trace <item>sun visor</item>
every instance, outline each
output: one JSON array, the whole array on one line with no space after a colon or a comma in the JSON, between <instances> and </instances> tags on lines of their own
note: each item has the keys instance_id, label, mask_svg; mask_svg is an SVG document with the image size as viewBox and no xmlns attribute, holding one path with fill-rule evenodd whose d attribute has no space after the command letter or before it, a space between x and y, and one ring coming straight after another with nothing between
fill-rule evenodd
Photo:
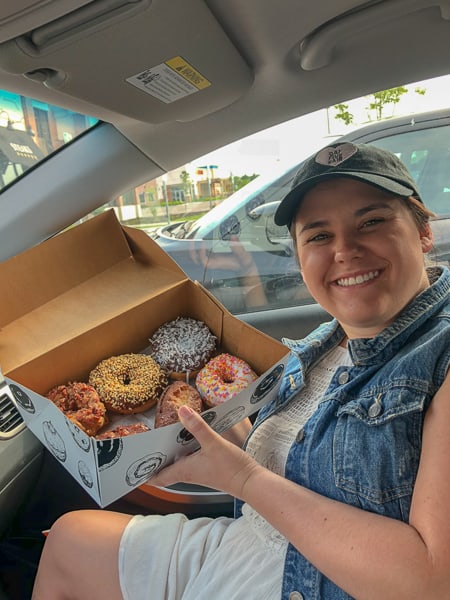
<instances>
[{"instance_id":1,"label":"sun visor","mask_svg":"<svg viewBox=\"0 0 450 600\"><path fill-rule=\"evenodd\" d=\"M45 86L123 115L146 122L155 124L167 121L191 121L216 111L234 102L247 92L253 81L252 71L232 43L203 0L114 0L110 1L96 0L48 23L0 44L0 68L10 73L25 76ZM195 23L195 36L188 24Z\"/></svg>"}]
</instances>

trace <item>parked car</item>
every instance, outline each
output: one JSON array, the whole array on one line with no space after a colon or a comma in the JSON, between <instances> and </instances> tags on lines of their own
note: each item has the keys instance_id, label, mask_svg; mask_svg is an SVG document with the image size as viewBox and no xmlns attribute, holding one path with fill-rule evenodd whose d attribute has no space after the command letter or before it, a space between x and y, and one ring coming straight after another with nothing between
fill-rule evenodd
<instances>
[{"instance_id":1,"label":"parked car","mask_svg":"<svg viewBox=\"0 0 450 600\"><path fill-rule=\"evenodd\" d=\"M233 312L241 313L313 303L302 281L294 255L291 239L286 228L274 225L273 216L280 201L290 188L293 178L301 162L272 178L261 176L231 196L198 220L171 224L160 228L154 236L158 243L172 256L191 278L199 280ZM400 157L415 177L427 206L437 215L432 224L435 237L435 260L448 264L450 260L450 110L440 110L378 121L358 129L336 140L371 144L388 149ZM226 268L227 260L237 243L250 253L258 268L259 277L250 283L239 269ZM266 303L257 305L252 299L261 285Z\"/></svg>"},{"instance_id":2,"label":"parked car","mask_svg":"<svg viewBox=\"0 0 450 600\"><path fill-rule=\"evenodd\" d=\"M0 129L7 129L0 162L0 262L11 267L1 284L4 303L0 326L0 367L6 371L17 350L8 338L12 323L21 328L20 347L44 353L58 345L62 328L71 327L75 319L100 313L100 302L114 300L94 293L84 305L73 303L70 310L60 311L58 284L50 291L38 282L19 301L30 313L42 305L47 321L45 344L19 312L14 258L31 248L41 247L45 257L46 241L82 221L130 189L251 134L340 102L394 86L448 74L448 45L450 26L443 3L352 0L295 1L245 0L136 0L132 1L78 0L3 2L0 11L0 87L9 103L0 114ZM183 265L184 253L201 250L200 270L191 273L246 322L279 340L284 336L301 338L328 316L304 294L286 231L273 227L269 212L284 192L261 190L237 213L217 217L218 228L179 241L184 249L171 252ZM0 599L28 599L46 531L60 514L83 506L101 510L83 488L25 426L8 395L0 393ZM190 515L231 514L231 499L217 491L186 485L160 489L144 484L109 507L117 510L142 513L184 511ZM211 258L229 258L231 241L239 251L239 242L228 238L237 232L244 249L256 254L266 299L263 307L254 303L252 281L244 296L238 275L217 268ZM435 182L429 168L445 153L434 153L434 143L411 147L409 158L418 169L422 158L428 159L427 180ZM432 129L419 119L413 124L405 122L400 136L379 135L387 140L448 130L448 123ZM88 287L91 254L80 249L76 257ZM444 180L438 205L443 216L448 186ZM58 271L72 276L69 265L61 262ZM119 282L115 293L126 294L126 284ZM55 282L44 257L41 266ZM100 325L93 343L103 339ZM199 224L206 228L214 213ZM58 368L57 351L54 363L44 369ZM289 185L289 173L283 181L284 191ZM37 381L44 367L33 371ZM34 276L31 266L23 275ZM168 273L176 267L168 260Z\"/></svg>"}]
</instances>

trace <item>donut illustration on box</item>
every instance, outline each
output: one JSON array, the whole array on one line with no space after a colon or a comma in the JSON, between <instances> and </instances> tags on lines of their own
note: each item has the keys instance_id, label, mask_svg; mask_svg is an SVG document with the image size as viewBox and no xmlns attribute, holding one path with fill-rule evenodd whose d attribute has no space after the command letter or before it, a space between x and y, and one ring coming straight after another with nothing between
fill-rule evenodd
<instances>
[{"instance_id":1,"label":"donut illustration on box","mask_svg":"<svg viewBox=\"0 0 450 600\"><path fill-rule=\"evenodd\" d=\"M134 462L128 467L125 478L128 486L134 487L147 481L149 478L163 467L167 461L167 456L159 452L156 452L150 455L145 456Z\"/></svg>"},{"instance_id":2,"label":"donut illustration on box","mask_svg":"<svg viewBox=\"0 0 450 600\"><path fill-rule=\"evenodd\" d=\"M35 414L35 409L34 405L32 401L29 397L21 388L14 384L10 384L9 387L15 399L20 405L22 408L31 414Z\"/></svg>"},{"instance_id":3,"label":"donut illustration on box","mask_svg":"<svg viewBox=\"0 0 450 600\"><path fill-rule=\"evenodd\" d=\"M66 424L74 440L79 447L87 453L90 449L90 438L76 425L67 418Z\"/></svg>"},{"instance_id":4,"label":"donut illustration on box","mask_svg":"<svg viewBox=\"0 0 450 600\"><path fill-rule=\"evenodd\" d=\"M119 438L113 438L97 441L97 458L99 470L102 471L114 465L119 459L123 450L123 441Z\"/></svg>"},{"instance_id":5,"label":"donut illustration on box","mask_svg":"<svg viewBox=\"0 0 450 600\"><path fill-rule=\"evenodd\" d=\"M284 365L279 364L268 374L266 375L253 392L253 393L250 399L250 404L255 404L261 401L275 386L281 377L284 370Z\"/></svg>"},{"instance_id":6,"label":"donut illustration on box","mask_svg":"<svg viewBox=\"0 0 450 600\"><path fill-rule=\"evenodd\" d=\"M78 463L78 471L81 479L86 487L90 488L94 487L93 486L94 481L90 470L86 463L84 461L80 460Z\"/></svg>"},{"instance_id":7,"label":"donut illustration on box","mask_svg":"<svg viewBox=\"0 0 450 600\"><path fill-rule=\"evenodd\" d=\"M63 439L57 431L51 421L43 421L42 426L43 430L43 434L48 446L49 450L53 453L56 458L62 462L66 462L67 456L66 447Z\"/></svg>"},{"instance_id":8,"label":"donut illustration on box","mask_svg":"<svg viewBox=\"0 0 450 600\"><path fill-rule=\"evenodd\" d=\"M243 419L245 415L245 406L238 406L230 411L215 423L213 428L215 432L220 434L228 429L233 425Z\"/></svg>"}]
</instances>

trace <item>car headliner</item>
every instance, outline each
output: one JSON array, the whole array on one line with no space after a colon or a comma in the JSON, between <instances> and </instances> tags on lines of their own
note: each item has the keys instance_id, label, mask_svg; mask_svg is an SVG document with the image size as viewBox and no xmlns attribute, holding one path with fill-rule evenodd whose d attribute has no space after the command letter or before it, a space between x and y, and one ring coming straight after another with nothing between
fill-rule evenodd
<instances>
[{"instance_id":1,"label":"car headliner","mask_svg":"<svg viewBox=\"0 0 450 600\"><path fill-rule=\"evenodd\" d=\"M38 242L130 188L147 181L237 139L276 124L374 91L448 74L450 28L448 0L322 0L90 0L23 0L18 8L16 0L3 0L0 12L0 87L96 117L109 124L35 170L2 194L0 212L2 243L0 260ZM130 78L177 57L206 83L200 90L176 101L162 102L129 82ZM23 216L35 216L24 224Z\"/></svg>"},{"instance_id":2,"label":"car headliner","mask_svg":"<svg viewBox=\"0 0 450 600\"><path fill-rule=\"evenodd\" d=\"M291 118L367 93L448 73L450 28L448 2L433 0L354 1L266 0L155 0L91 2L85 0L50 2L23 1L24 9L18 9L16 0L3 0L0 15L0 84L13 91L74 109L112 123L134 144L165 170L169 170L226 143ZM210 88L167 105L150 97L125 81L125 77L159 64L174 56L181 56L211 82ZM42 23L78 6L82 7L71 21L62 25L55 43ZM67 76L62 84L49 81L49 87L31 79L30 71L55 69ZM100 5L111 8L91 26L87 23L79 25L85 18L81 11Z\"/></svg>"}]
</instances>

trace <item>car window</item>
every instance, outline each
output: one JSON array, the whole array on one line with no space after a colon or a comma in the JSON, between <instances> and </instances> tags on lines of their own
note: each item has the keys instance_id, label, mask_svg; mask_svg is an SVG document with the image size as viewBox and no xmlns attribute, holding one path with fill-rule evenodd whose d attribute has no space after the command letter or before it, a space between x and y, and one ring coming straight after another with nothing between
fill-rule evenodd
<instances>
[{"instance_id":1,"label":"car window","mask_svg":"<svg viewBox=\"0 0 450 600\"><path fill-rule=\"evenodd\" d=\"M371 141L371 143L389 150L397 154L406 165L417 182L424 201L431 210L440 216L450 215L450 125L444 125L389 136Z\"/></svg>"},{"instance_id":2,"label":"car window","mask_svg":"<svg viewBox=\"0 0 450 600\"><path fill-rule=\"evenodd\" d=\"M264 176L259 177L221 203L195 222L176 226L161 227L152 237L172 256L191 278L198 279L232 312L240 313L277 307L311 303L312 299L302 284L290 236L286 227L278 227L274 224L273 215L279 203L289 190L298 165L283 171L275 178ZM257 274L253 271L249 274L249 265L257 268Z\"/></svg>"},{"instance_id":3,"label":"car window","mask_svg":"<svg viewBox=\"0 0 450 600\"><path fill-rule=\"evenodd\" d=\"M167 190L165 183L162 189L166 203L165 208L157 198L146 199L142 193L131 192L115 203L119 217L128 214L124 207L117 209L130 197L129 213L133 214L135 199L140 198L139 213L142 218L132 222L144 228L156 241L181 267L191 279L199 281L217 297L231 312L239 314L249 312L309 304L314 302L302 281L289 233L286 227L275 226L273 217L278 204L290 188L299 163L275 174L261 175L227 198L199 203L184 198L182 203L176 202L172 193L170 206L167 202ZM398 155L407 166L418 183L426 203L440 218L434 224L436 243L436 260L448 263L450 256L450 219L444 218L450 215L450 125L421 124L412 131L402 128L379 127L379 123L374 123L372 128L365 127L363 136L357 130L345 138L359 142L370 143L387 149ZM258 275L248 274L249 263L256 264ZM190 211L200 211L200 216L189 218Z\"/></svg>"},{"instance_id":4,"label":"car window","mask_svg":"<svg viewBox=\"0 0 450 600\"><path fill-rule=\"evenodd\" d=\"M12 183L30 169L36 166L46 158L96 124L98 120L91 117L4 90L0 90L0 189Z\"/></svg>"}]
</instances>

